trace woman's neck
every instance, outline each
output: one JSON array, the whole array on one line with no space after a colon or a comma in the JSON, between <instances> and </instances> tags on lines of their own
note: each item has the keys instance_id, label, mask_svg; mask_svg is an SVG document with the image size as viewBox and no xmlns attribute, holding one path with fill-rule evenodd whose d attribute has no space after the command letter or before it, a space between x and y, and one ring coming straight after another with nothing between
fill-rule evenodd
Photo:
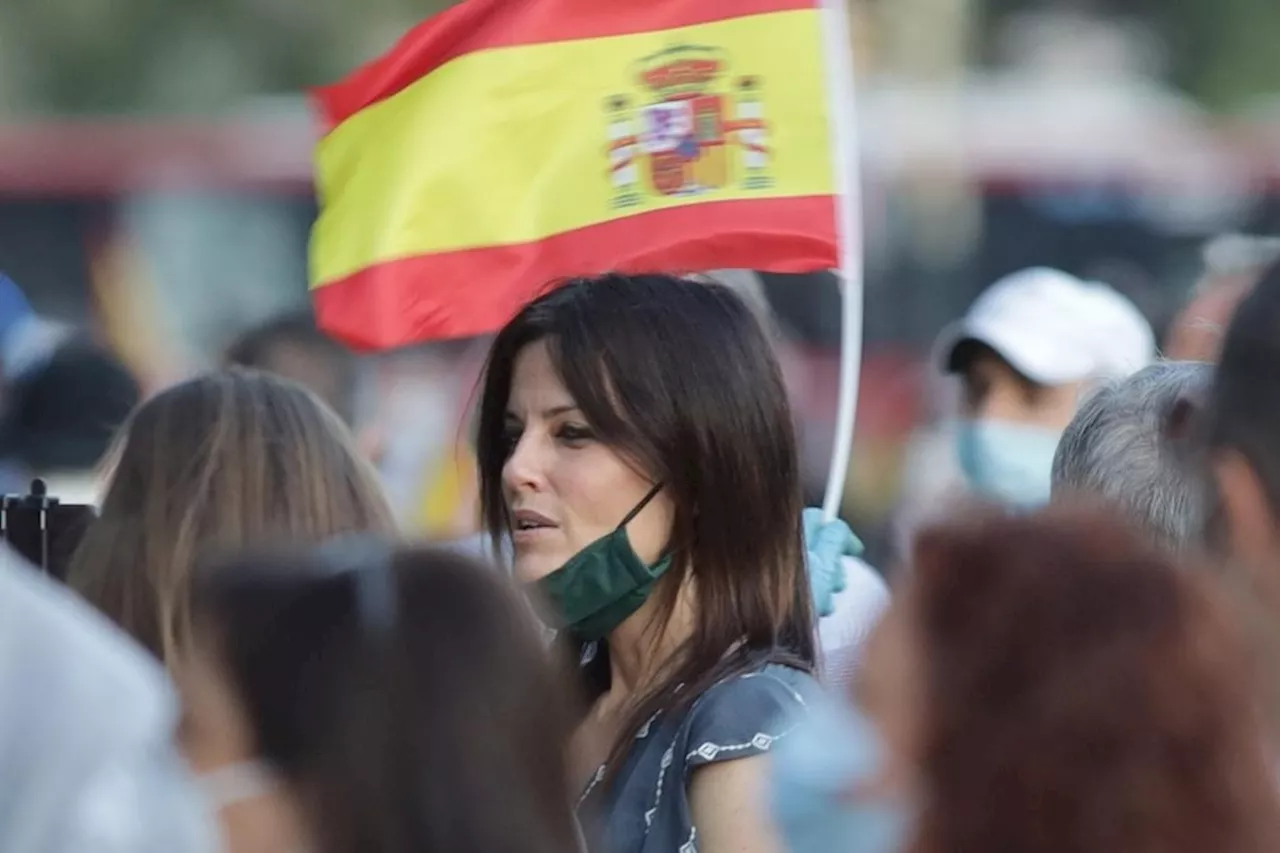
<instances>
[{"instance_id":1,"label":"woman's neck","mask_svg":"<svg viewBox=\"0 0 1280 853\"><path fill-rule=\"evenodd\" d=\"M633 614L609 634L608 641L611 680L608 695L611 705L627 704L631 697L643 693L654 684L692 633L693 627L693 609L690 602L690 595L687 587L678 594L674 611L664 623L659 612L659 596L653 595Z\"/></svg>"}]
</instances>

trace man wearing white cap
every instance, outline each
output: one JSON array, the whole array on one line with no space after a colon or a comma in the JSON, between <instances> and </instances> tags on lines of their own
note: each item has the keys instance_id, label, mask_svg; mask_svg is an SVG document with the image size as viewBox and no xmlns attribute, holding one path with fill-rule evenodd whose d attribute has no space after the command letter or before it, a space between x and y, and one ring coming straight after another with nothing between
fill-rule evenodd
<instances>
[{"instance_id":1,"label":"man wearing white cap","mask_svg":"<svg viewBox=\"0 0 1280 853\"><path fill-rule=\"evenodd\" d=\"M964 318L943 331L935 350L942 371L960 376L964 389L957 440L958 459L967 484L978 496L1019 507L1034 507L1049 501L1052 460L1059 439L1090 383L1125 377L1152 362L1155 346L1152 330L1137 308L1126 298L1105 284L1082 281L1059 270L1032 267L998 280L979 297Z\"/></svg>"}]
</instances>

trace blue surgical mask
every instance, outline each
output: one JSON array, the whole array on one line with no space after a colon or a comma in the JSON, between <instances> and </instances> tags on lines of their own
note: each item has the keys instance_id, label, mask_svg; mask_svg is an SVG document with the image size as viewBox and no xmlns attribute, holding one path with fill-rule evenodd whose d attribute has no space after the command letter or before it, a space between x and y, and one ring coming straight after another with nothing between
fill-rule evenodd
<instances>
[{"instance_id":1,"label":"blue surgical mask","mask_svg":"<svg viewBox=\"0 0 1280 853\"><path fill-rule=\"evenodd\" d=\"M969 485L980 495L1017 507L1032 508L1046 504L1050 499L1052 462L1062 431L1046 427L993 420L969 420L960 422L957 439L957 448L960 465Z\"/></svg>"},{"instance_id":2,"label":"blue surgical mask","mask_svg":"<svg viewBox=\"0 0 1280 853\"><path fill-rule=\"evenodd\" d=\"M775 819L790 853L831 853L835 851L856 851L860 853L897 853L905 847L912 821L904 800L886 795L856 795L860 786L876 781L884 770L886 748L874 724L856 709L830 697L819 697L809 703L809 713L787 737L778 742L773 754L771 786Z\"/></svg>"}]
</instances>

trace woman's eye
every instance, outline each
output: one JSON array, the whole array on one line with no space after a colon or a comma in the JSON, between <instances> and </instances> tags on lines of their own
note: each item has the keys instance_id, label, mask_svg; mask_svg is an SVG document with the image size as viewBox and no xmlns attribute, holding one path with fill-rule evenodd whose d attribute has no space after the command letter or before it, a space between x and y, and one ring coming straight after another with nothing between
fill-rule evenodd
<instances>
[{"instance_id":1,"label":"woman's eye","mask_svg":"<svg viewBox=\"0 0 1280 853\"><path fill-rule=\"evenodd\" d=\"M593 434L590 429L584 426L565 424L557 431L557 437L567 444L573 445L585 443L593 438Z\"/></svg>"},{"instance_id":2,"label":"woman's eye","mask_svg":"<svg viewBox=\"0 0 1280 853\"><path fill-rule=\"evenodd\" d=\"M500 445L504 456L510 456L519 442L521 435L521 430L509 428L503 432L500 441Z\"/></svg>"}]
</instances>

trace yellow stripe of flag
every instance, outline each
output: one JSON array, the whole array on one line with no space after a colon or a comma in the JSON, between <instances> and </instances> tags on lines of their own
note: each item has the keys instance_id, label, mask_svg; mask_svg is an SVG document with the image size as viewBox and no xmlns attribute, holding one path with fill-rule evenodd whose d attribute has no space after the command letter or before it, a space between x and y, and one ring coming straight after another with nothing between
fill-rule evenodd
<instances>
[{"instance_id":1,"label":"yellow stripe of flag","mask_svg":"<svg viewBox=\"0 0 1280 853\"><path fill-rule=\"evenodd\" d=\"M382 262L454 250L529 242L637 213L716 201L825 195L834 193L820 11L801 10L762 14L671 30L485 50L457 58L396 94L352 116L323 139L316 154L319 190L326 203L313 238L313 281L318 287ZM625 95L636 121L639 109L664 97L640 79L645 60L678 45L713 49L725 61L725 71L708 90L723 96L727 117L738 115L740 94L734 83L747 76L759 82L754 94L767 125L769 189L746 188L737 180L692 196L665 196L647 189L641 207L617 207L610 161L611 101ZM722 148L724 157L741 158L744 148L730 143Z\"/></svg>"}]
</instances>

